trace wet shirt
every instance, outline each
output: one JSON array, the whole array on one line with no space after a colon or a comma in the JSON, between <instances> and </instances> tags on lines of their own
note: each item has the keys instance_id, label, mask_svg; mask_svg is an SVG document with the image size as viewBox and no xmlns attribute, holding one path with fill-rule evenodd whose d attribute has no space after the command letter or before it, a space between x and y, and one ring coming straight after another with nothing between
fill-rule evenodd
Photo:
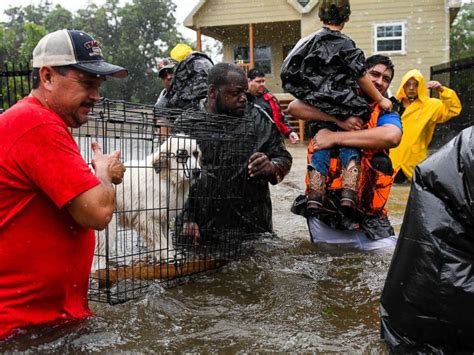
<instances>
[{"instance_id":1,"label":"wet shirt","mask_svg":"<svg viewBox=\"0 0 474 355\"><path fill-rule=\"evenodd\" d=\"M248 104L244 120L236 117L231 120L240 120L244 123L233 128L235 134L231 138L232 142L236 141L235 137L243 137L246 133L250 134L245 143L229 143L222 139L222 134L213 126L216 135L215 139L207 134L201 138L197 137L198 143L202 152L202 165L203 173L200 181L192 186L187 210L185 214L185 220L199 223L201 231L208 231L215 234L223 230L234 229L238 232L253 233L273 232L272 217L272 208L268 183L276 184L280 182L289 171L292 163L292 157L285 147L280 134L275 125L268 116L252 104ZM255 152L264 152L277 168L277 176L261 178L249 178L247 174L249 157ZM199 118L190 114L188 119L201 126L205 123L199 122ZM205 111L205 107L201 104L201 110ZM179 126L181 122L174 123Z\"/></svg>"},{"instance_id":2,"label":"wet shirt","mask_svg":"<svg viewBox=\"0 0 474 355\"><path fill-rule=\"evenodd\" d=\"M388 113L384 113L380 115L377 121L376 127L387 125L385 124L390 124L395 126L399 128L399 129L403 131L402 125L401 122L400 117L397 113L393 113L392 112Z\"/></svg>"},{"instance_id":3,"label":"wet shirt","mask_svg":"<svg viewBox=\"0 0 474 355\"><path fill-rule=\"evenodd\" d=\"M262 97L264 96L256 96L250 95L251 97L251 101L255 104L261 107L269 116L269 117L273 117L273 113L270 104Z\"/></svg>"},{"instance_id":4,"label":"wet shirt","mask_svg":"<svg viewBox=\"0 0 474 355\"><path fill-rule=\"evenodd\" d=\"M84 161L68 128L60 117L44 107L34 97L27 97L0 116L0 213L0 339L13 335L23 328L47 323L52 324L74 319L80 319L91 315L87 301L89 274L95 243L94 232L77 224L65 208L65 204L76 196L100 183Z\"/></svg>"},{"instance_id":5,"label":"wet shirt","mask_svg":"<svg viewBox=\"0 0 474 355\"><path fill-rule=\"evenodd\" d=\"M355 46L354 42L349 37L338 31L333 31L324 27L321 30L300 40L284 61L281 74L282 83L285 90L301 100L317 108L326 113L334 116L342 121L350 116L360 117L365 123L370 119L371 109L363 97L359 97L357 79L365 75L366 71L364 66L365 60L363 51Z\"/></svg>"}]
</instances>

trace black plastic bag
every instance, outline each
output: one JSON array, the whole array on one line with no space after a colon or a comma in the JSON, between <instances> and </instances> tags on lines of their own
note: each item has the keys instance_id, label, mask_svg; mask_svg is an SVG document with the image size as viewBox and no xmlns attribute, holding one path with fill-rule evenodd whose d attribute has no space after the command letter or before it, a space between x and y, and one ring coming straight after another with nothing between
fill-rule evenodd
<instances>
[{"instance_id":1,"label":"black plastic bag","mask_svg":"<svg viewBox=\"0 0 474 355\"><path fill-rule=\"evenodd\" d=\"M199 101L207 96L207 80L209 71L213 66L212 60L205 54L198 52L192 52L191 54L178 64L175 68L171 85L167 98L168 99L167 108L175 108L186 109L195 106Z\"/></svg>"},{"instance_id":2,"label":"black plastic bag","mask_svg":"<svg viewBox=\"0 0 474 355\"><path fill-rule=\"evenodd\" d=\"M364 66L365 58L363 53L350 38L339 32L324 28L300 40L292 50L282 64L281 76L283 88L297 98L315 107L328 114L334 115L339 119L343 120L351 116L359 117L366 122L370 119L371 109L365 100L358 93L358 85L356 79L364 75L366 70Z\"/></svg>"},{"instance_id":3,"label":"black plastic bag","mask_svg":"<svg viewBox=\"0 0 474 355\"><path fill-rule=\"evenodd\" d=\"M428 351L447 352L474 351L474 192L474 129L470 126L416 168L409 198L401 231L382 294L380 310L381 318L381 335L393 351L400 352Z\"/></svg>"}]
</instances>

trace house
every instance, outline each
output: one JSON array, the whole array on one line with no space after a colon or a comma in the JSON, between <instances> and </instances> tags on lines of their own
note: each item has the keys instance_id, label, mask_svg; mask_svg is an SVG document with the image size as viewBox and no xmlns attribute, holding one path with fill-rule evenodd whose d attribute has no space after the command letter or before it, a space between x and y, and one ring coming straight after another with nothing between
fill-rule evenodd
<instances>
[{"instance_id":1,"label":"house","mask_svg":"<svg viewBox=\"0 0 474 355\"><path fill-rule=\"evenodd\" d=\"M223 42L224 61L240 64L245 70L255 66L265 71L268 88L275 93L282 93L280 73L283 60L299 39L312 33L322 27L318 15L318 0L201 0L184 21L185 26L196 31L198 51L201 46L201 36L206 35ZM450 26L461 6L461 0L351 0L352 15L344 30L368 56L379 53L389 55L395 64L396 71L391 90L396 91L403 73L416 67L429 79L430 67L450 60L449 41Z\"/></svg>"}]
</instances>

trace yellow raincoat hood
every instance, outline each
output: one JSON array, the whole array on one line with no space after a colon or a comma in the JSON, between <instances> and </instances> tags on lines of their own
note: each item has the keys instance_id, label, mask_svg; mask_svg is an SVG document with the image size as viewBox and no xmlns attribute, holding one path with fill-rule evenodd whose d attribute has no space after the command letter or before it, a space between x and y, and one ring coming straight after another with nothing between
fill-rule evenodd
<instances>
[{"instance_id":1,"label":"yellow raincoat hood","mask_svg":"<svg viewBox=\"0 0 474 355\"><path fill-rule=\"evenodd\" d=\"M170 53L170 57L174 60L178 62L180 62L186 58L192 51L192 48L186 44L182 43L179 43L172 49Z\"/></svg>"},{"instance_id":2,"label":"yellow raincoat hood","mask_svg":"<svg viewBox=\"0 0 474 355\"><path fill-rule=\"evenodd\" d=\"M396 94L397 99L401 101L407 98L403 87L411 77L418 81L418 98L409 104L406 108L401 118L403 129L403 134L401 142L399 146L390 150L390 155L395 173L401 169L406 177L411 180L415 167L427 157L428 148L431 141L437 124L443 123L456 116L461 112L461 104L459 99L455 92L447 87L443 86L443 91L439 93L439 99L429 97L427 91L427 84L421 72L417 70L411 70L403 76L399 89Z\"/></svg>"},{"instance_id":3,"label":"yellow raincoat hood","mask_svg":"<svg viewBox=\"0 0 474 355\"><path fill-rule=\"evenodd\" d=\"M416 69L414 69L407 72L403 77L400 85L398 90L396 94L396 98L400 101L407 97L404 90L404 86L409 79L413 78L418 81L418 98L423 102L428 99L426 82L421 72Z\"/></svg>"}]
</instances>

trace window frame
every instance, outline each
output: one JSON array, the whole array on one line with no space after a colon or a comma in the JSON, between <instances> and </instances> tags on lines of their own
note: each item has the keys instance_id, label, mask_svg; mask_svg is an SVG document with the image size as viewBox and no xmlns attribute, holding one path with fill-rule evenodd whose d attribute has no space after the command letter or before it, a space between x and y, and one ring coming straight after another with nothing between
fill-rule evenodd
<instances>
[{"instance_id":1,"label":"window frame","mask_svg":"<svg viewBox=\"0 0 474 355\"><path fill-rule=\"evenodd\" d=\"M274 73L273 58L273 50L271 45L266 44L262 44L260 45L254 45L254 61L255 65L258 61L255 57L256 48L261 47L268 47L270 51L270 55L268 59L264 59L263 61L269 61L270 63L270 73L265 73L266 76L273 77ZM237 60L235 58L236 51L241 48L247 49L247 50L250 56L249 46L247 45L235 45L233 51L233 61L235 64L239 64ZM248 59L249 63L250 59Z\"/></svg>"},{"instance_id":2,"label":"window frame","mask_svg":"<svg viewBox=\"0 0 474 355\"><path fill-rule=\"evenodd\" d=\"M373 24L373 38L374 54L388 54L392 55L396 54L401 55L406 55L406 21L395 21L393 22L382 22ZM382 27L387 27L389 26L401 26L401 32L402 32L401 36L387 37L378 37L378 29ZM378 45L380 42L386 40L401 40L401 50L378 50Z\"/></svg>"}]
</instances>

